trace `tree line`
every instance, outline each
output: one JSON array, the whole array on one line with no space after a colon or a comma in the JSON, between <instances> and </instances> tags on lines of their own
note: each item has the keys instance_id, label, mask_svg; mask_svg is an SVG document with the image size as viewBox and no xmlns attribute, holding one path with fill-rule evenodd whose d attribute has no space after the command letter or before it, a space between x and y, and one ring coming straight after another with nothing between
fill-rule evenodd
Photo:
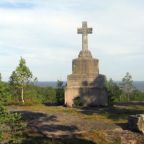
<instances>
[{"instance_id":1,"label":"tree line","mask_svg":"<svg viewBox=\"0 0 144 144\"><path fill-rule=\"evenodd\" d=\"M0 73L0 101L2 101L6 104L21 104L26 105L24 104L30 105L32 104L43 103L60 105L64 104L64 84L62 81L58 80L57 82L57 86L56 88L50 87L44 87L36 86L35 84L38 79L37 78L33 76L33 74L30 70L26 63L25 59L21 57L18 65L15 70L11 73L9 80L9 82L3 82L2 80L2 76Z\"/></svg>"},{"instance_id":2,"label":"tree line","mask_svg":"<svg viewBox=\"0 0 144 144\"><path fill-rule=\"evenodd\" d=\"M65 86L63 82L58 80L57 82L57 86L56 88L50 87L44 87L36 86L35 84L38 80L37 78L33 76L33 74L30 70L26 63L25 59L21 57L19 61L19 63L15 70L11 73L9 80L9 82L3 82L2 80L2 76L0 73L0 101L6 102L4 103L7 104L28 104L45 103L50 104L63 105L64 103L64 88ZM134 87L132 77L131 75L128 71L126 74L119 83L115 82L111 79L110 80L106 80L105 87L108 92L109 98L109 103L119 102L140 101L144 101L144 92L143 92L139 90Z\"/></svg>"},{"instance_id":3,"label":"tree line","mask_svg":"<svg viewBox=\"0 0 144 144\"><path fill-rule=\"evenodd\" d=\"M109 105L113 105L116 102L122 102L139 101L144 101L144 92L139 90L134 86L131 74L128 71L125 76L122 78L121 82L117 82L117 83L115 82L111 79L106 81L106 88L108 92L109 96Z\"/></svg>"}]
</instances>

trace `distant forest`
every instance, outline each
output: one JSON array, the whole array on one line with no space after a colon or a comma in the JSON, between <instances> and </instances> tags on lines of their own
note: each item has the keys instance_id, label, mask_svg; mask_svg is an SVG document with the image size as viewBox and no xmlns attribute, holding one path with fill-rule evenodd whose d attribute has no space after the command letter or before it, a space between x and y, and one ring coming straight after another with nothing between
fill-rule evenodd
<instances>
[{"instance_id":1,"label":"distant forest","mask_svg":"<svg viewBox=\"0 0 144 144\"><path fill-rule=\"evenodd\" d=\"M35 83L36 86L45 87L51 87L56 88L57 86L57 81L39 81ZM135 88L141 91L144 91L144 81L133 81L133 84ZM119 82L121 81L116 81L117 84L121 83ZM66 84L66 81L63 81L64 84Z\"/></svg>"}]
</instances>

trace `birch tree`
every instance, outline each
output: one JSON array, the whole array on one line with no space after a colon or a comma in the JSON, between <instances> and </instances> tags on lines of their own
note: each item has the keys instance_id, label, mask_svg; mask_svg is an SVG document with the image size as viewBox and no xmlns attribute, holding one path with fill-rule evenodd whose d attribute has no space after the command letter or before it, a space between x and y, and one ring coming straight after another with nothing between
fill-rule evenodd
<instances>
[{"instance_id":1,"label":"birch tree","mask_svg":"<svg viewBox=\"0 0 144 144\"><path fill-rule=\"evenodd\" d=\"M33 75L29 68L27 67L25 59L21 57L19 63L19 65L17 66L15 71L13 71L10 77L10 84L16 88L20 90L21 94L21 100L24 104L25 101L24 100L24 89L29 82L31 82L31 81L33 77Z\"/></svg>"},{"instance_id":2,"label":"birch tree","mask_svg":"<svg viewBox=\"0 0 144 144\"><path fill-rule=\"evenodd\" d=\"M128 71L126 74L122 79L122 81L121 86L122 90L127 97L127 100L129 103L130 99L130 95L133 91L134 89L132 77Z\"/></svg>"}]
</instances>

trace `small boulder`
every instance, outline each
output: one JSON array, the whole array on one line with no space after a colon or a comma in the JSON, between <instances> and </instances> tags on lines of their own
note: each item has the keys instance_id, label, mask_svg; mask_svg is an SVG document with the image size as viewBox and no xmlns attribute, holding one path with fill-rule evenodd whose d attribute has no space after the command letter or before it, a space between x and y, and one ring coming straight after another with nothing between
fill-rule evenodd
<instances>
[{"instance_id":1,"label":"small boulder","mask_svg":"<svg viewBox=\"0 0 144 144\"><path fill-rule=\"evenodd\" d=\"M134 130L142 132L144 135L144 114L139 114L137 115L130 115L128 118L128 125L131 130Z\"/></svg>"}]
</instances>

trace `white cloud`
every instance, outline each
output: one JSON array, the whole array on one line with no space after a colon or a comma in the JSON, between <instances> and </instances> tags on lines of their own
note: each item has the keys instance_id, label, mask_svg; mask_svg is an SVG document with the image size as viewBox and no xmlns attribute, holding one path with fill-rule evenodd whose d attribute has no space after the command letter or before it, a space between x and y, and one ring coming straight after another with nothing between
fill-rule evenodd
<instances>
[{"instance_id":1,"label":"white cloud","mask_svg":"<svg viewBox=\"0 0 144 144\"><path fill-rule=\"evenodd\" d=\"M64 0L57 1L43 0L30 1L18 0L6 1L4 2L17 3L30 3L34 6L30 8L18 8L14 9L8 8L0 8L0 58L2 69L0 69L4 76L5 80L8 79L8 75L18 62L19 57L21 56L25 57L32 70L36 73L40 80L56 80L58 76L66 80L66 76L71 70L71 60L76 57L81 48L81 36L76 34L77 27L81 26L81 20L88 20L88 25L94 29L93 34L89 36L89 46L94 56L100 58L101 65L100 66L102 72L115 79L120 79L121 74L127 71L127 68L132 71L132 67L129 63L130 61L125 59L132 59L133 56L135 65L142 61L144 52L143 48L144 46L143 36L144 32L144 11L142 6L143 2L136 2L128 0L123 0L119 1L109 0L95 1L89 2L86 0L72 0L68 1ZM115 62L121 63L123 57L125 60L119 70L117 63L113 66L110 64ZM135 79L141 80L142 76L141 72L137 70ZM119 71L119 75L114 74L117 68ZM14 63L10 63L13 58ZM45 71L42 70L44 67Z\"/></svg>"}]
</instances>

